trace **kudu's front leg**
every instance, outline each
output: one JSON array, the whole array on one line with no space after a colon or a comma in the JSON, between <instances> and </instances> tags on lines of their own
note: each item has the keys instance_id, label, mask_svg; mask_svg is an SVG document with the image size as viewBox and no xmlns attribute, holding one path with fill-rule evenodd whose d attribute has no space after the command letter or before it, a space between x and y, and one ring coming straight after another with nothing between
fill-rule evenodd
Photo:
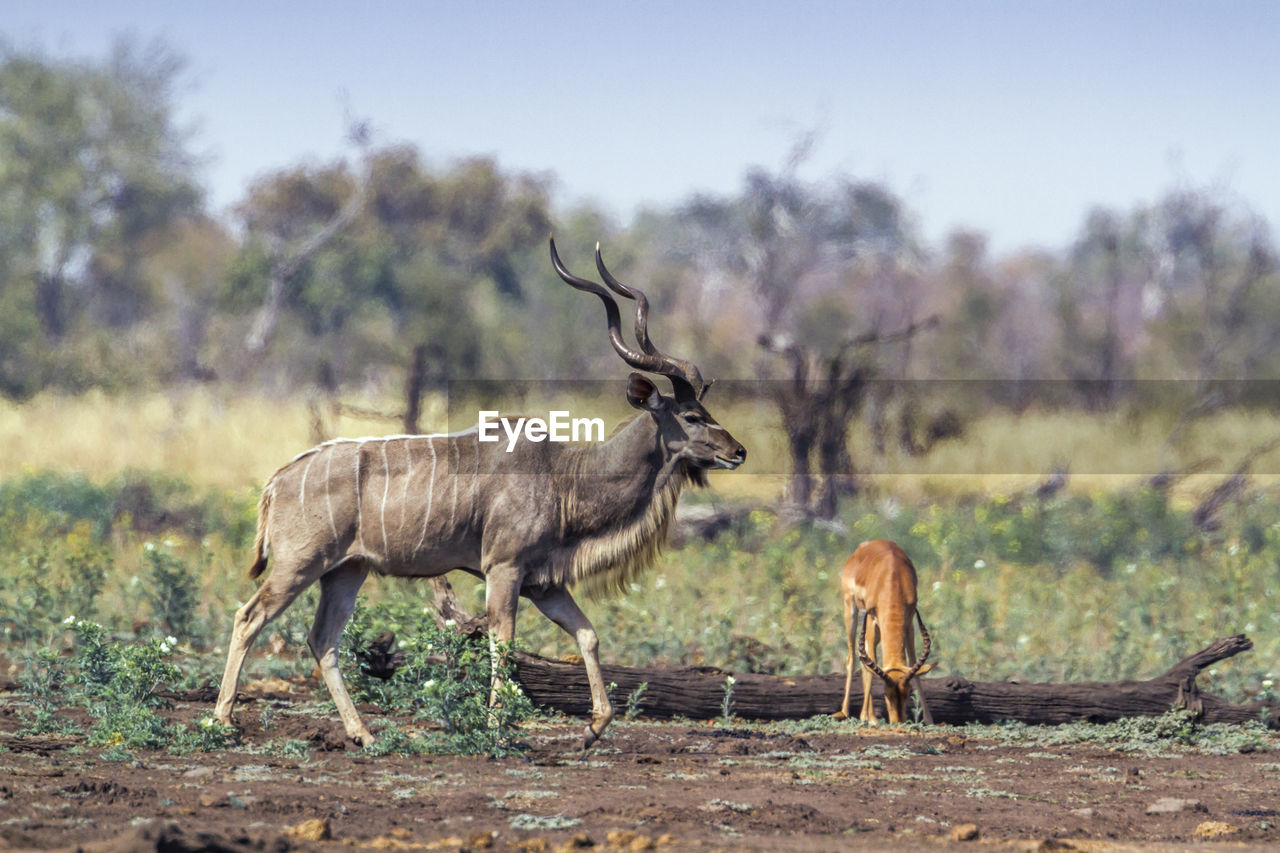
<instances>
[{"instance_id":1,"label":"kudu's front leg","mask_svg":"<svg viewBox=\"0 0 1280 853\"><path fill-rule=\"evenodd\" d=\"M490 569L486 574L485 600L492 673L490 700L491 707L498 703L502 684L501 672L506 669L506 660L498 645L499 641L508 649L513 642L520 587L520 572L512 566L498 566Z\"/></svg>"},{"instance_id":2,"label":"kudu's front leg","mask_svg":"<svg viewBox=\"0 0 1280 853\"><path fill-rule=\"evenodd\" d=\"M554 589L531 599L541 612L575 639L579 647L589 682L592 698L592 718L584 733L583 749L590 747L603 733L613 718L613 710L607 694L598 659L598 637L590 621L565 589Z\"/></svg>"}]
</instances>

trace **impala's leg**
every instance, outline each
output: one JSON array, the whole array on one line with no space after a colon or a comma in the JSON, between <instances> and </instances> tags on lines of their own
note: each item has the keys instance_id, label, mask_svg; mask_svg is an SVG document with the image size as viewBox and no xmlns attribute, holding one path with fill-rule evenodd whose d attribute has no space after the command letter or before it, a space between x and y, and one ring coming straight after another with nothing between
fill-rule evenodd
<instances>
[{"instance_id":1,"label":"impala's leg","mask_svg":"<svg viewBox=\"0 0 1280 853\"><path fill-rule=\"evenodd\" d=\"M927 706L925 696L918 675L913 680L921 711L921 721L926 725L933 725L933 720ZM907 650L910 664L914 667L918 659L917 655L915 639L914 624L908 619L907 626Z\"/></svg>"},{"instance_id":2,"label":"impala's leg","mask_svg":"<svg viewBox=\"0 0 1280 853\"><path fill-rule=\"evenodd\" d=\"M214 712L215 718L226 725L231 725L231 715L240 676L246 655L265 625L282 613L307 586L314 582L322 564L318 562L291 569L280 560L273 568L267 579L243 607L237 611L228 648L228 659Z\"/></svg>"},{"instance_id":3,"label":"impala's leg","mask_svg":"<svg viewBox=\"0 0 1280 853\"><path fill-rule=\"evenodd\" d=\"M847 640L846 675L843 697L840 711L833 715L836 719L848 719L850 715L850 697L854 671L857 662L856 647L856 634L855 629L857 610L851 596L845 596L843 603L844 619L846 628Z\"/></svg>"},{"instance_id":4,"label":"impala's leg","mask_svg":"<svg viewBox=\"0 0 1280 853\"><path fill-rule=\"evenodd\" d=\"M363 723L347 691L338 666L338 646L341 635L355 605L358 590L367 576L369 568L365 560L356 559L340 564L320 578L321 594L314 623L308 637L308 644L316 660L342 720L348 737L366 746L373 744L374 738Z\"/></svg>"},{"instance_id":5,"label":"impala's leg","mask_svg":"<svg viewBox=\"0 0 1280 853\"><path fill-rule=\"evenodd\" d=\"M876 720L872 695L873 674L870 668L862 665L862 677L863 699L860 714L860 719L871 723ZM872 660L876 660L876 647L879 641L879 631L878 622L871 614L864 612L863 617L867 622L865 630L865 649L867 657Z\"/></svg>"},{"instance_id":6,"label":"impala's leg","mask_svg":"<svg viewBox=\"0 0 1280 853\"><path fill-rule=\"evenodd\" d=\"M592 719L584 734L583 749L587 748L600 737L613 718L613 710L607 694L598 659L598 637L590 621L565 589L553 589L543 595L529 596L540 611L574 638L581 652L592 695Z\"/></svg>"}]
</instances>

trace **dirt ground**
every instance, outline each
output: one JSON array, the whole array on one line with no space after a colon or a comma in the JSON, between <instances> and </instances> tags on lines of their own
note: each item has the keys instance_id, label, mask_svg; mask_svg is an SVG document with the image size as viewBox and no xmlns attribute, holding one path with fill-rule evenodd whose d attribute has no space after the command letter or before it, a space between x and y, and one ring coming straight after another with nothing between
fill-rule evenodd
<instances>
[{"instance_id":1,"label":"dirt ground","mask_svg":"<svg viewBox=\"0 0 1280 853\"><path fill-rule=\"evenodd\" d=\"M525 726L532 751L524 758L500 759L424 756L370 756L343 742L340 725L297 697L244 702L236 717L244 729L242 747L209 753L135 752L132 761L108 761L78 738L16 738L17 716L0 697L0 850L64 848L94 850L492 849L761 850L775 851L923 849L936 847L1087 850L1280 848L1280 752L1151 758L1088 747L1042 749L1004 746L942 726L925 734L875 730L789 735L752 726L725 728L713 723L620 722L587 754L578 748L582 722L564 719ZM206 701L178 702L171 716L192 721L211 709ZM371 717L374 730L387 719Z\"/></svg>"}]
</instances>

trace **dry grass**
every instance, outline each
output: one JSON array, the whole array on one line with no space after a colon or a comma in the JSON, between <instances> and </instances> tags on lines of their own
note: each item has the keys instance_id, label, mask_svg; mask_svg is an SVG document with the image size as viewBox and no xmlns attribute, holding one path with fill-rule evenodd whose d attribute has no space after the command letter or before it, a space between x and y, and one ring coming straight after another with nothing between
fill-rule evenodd
<instances>
[{"instance_id":1,"label":"dry grass","mask_svg":"<svg viewBox=\"0 0 1280 853\"><path fill-rule=\"evenodd\" d=\"M0 478L42 469L75 471L99 481L129 469L156 470L180 475L199 485L235 490L251 487L322 436L392 435L401 428L394 420L335 413L323 406L321 434L314 428L315 412L303 397L275 400L262 397L226 396L208 388L112 397L96 391L76 397L43 394L23 404L0 402ZM1205 475L1184 485L1187 495L1202 491L1234 469L1247 453L1280 435L1274 416L1266 412L1229 411L1196 421L1175 444L1168 441L1172 420L1157 413L1139 419L1122 413L1087 415L1073 412L993 413L968 426L963 438L941 443L928 456L910 457L893 444L884 456L874 455L869 427L861 422L853 430L853 457L861 473L901 499L974 492L1007 493L1030 487L1058 465L1071 471L1070 489L1090 492L1127 487L1157 471L1182 469L1207 459ZM787 462L785 440L773 402L763 399L713 409L750 451L744 470L712 474L715 495L728 499L769 501L781 493ZM593 400L575 407L573 400L524 398L517 408L535 415L555 407L602 416L609 428L632 413L623 400ZM463 405L451 413L443 397L428 399L421 425L428 432L465 428ZM1280 470L1279 448L1257 458L1252 471L1264 477ZM358 405L369 410L391 410L394 405L369 400Z\"/></svg>"}]
</instances>

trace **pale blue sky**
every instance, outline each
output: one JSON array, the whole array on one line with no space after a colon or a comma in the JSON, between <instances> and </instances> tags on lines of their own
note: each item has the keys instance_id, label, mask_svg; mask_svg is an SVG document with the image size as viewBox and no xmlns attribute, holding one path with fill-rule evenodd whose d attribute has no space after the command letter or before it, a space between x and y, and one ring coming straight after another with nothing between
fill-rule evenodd
<instances>
[{"instance_id":1,"label":"pale blue sky","mask_svg":"<svg viewBox=\"0 0 1280 853\"><path fill-rule=\"evenodd\" d=\"M344 105L371 120L380 142L411 140L435 163L474 153L494 154L506 168L555 173L560 206L588 198L627 221L638 205L668 205L698 192L733 193L750 165L778 168L799 133L817 128L820 140L801 175L814 180L839 173L880 180L905 197L930 241L959 224L987 231L999 252L1026 245L1065 246L1093 203L1129 208L1183 182L1224 186L1280 226L1280 2L577 2L111 2L4 2L0 30L11 43L72 55L101 55L117 31L162 38L190 59L181 115L196 125L195 147L210 158L205 174L215 209L234 203L254 176L304 160L326 159L341 153Z\"/></svg>"}]
</instances>

